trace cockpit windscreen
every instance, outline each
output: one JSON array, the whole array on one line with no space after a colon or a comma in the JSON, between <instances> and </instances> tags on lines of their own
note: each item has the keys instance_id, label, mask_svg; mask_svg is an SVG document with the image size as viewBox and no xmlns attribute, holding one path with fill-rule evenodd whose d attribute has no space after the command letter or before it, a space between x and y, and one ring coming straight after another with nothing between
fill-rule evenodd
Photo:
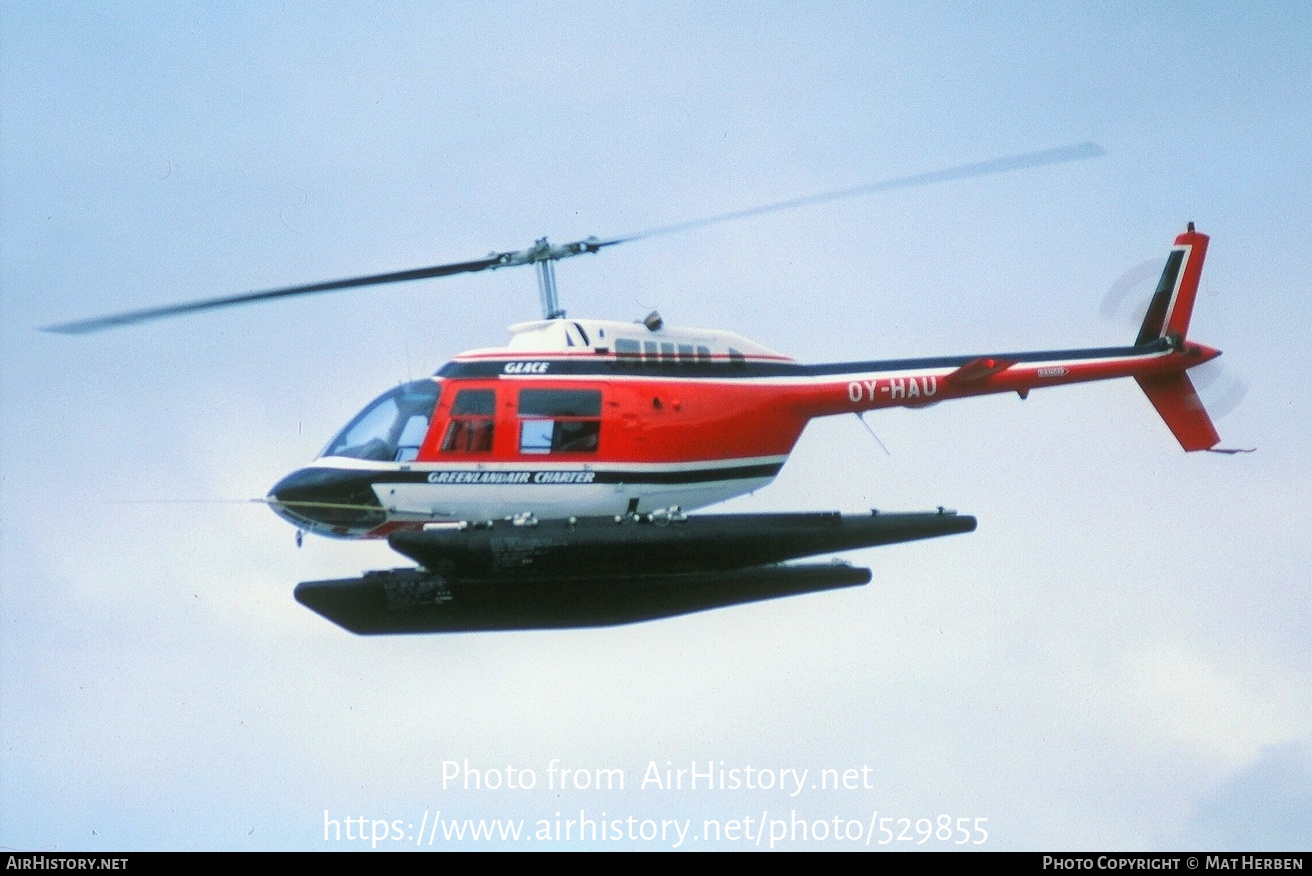
<instances>
[{"instance_id":1,"label":"cockpit windscreen","mask_svg":"<svg viewBox=\"0 0 1312 876\"><path fill-rule=\"evenodd\" d=\"M354 418L329 444L321 455L380 461L410 461L416 458L427 432L440 392L438 381L425 379L401 385L379 397Z\"/></svg>"}]
</instances>

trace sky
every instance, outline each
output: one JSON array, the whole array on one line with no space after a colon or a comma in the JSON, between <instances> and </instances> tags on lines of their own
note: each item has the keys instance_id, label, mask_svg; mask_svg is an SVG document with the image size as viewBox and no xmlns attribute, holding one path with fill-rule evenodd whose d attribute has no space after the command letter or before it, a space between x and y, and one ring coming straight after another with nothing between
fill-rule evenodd
<instances>
[{"instance_id":1,"label":"sky","mask_svg":"<svg viewBox=\"0 0 1312 876\"><path fill-rule=\"evenodd\" d=\"M1301 229L1312 209L1312 13L1305 4L630 4L3 4L0 29L0 847L28 850L582 848L1308 849L1312 844L1312 638L1306 422L1311 256ZM888 455L851 416L812 423L776 482L720 511L959 509L979 517L976 533L842 555L874 571L868 586L601 630L357 638L295 603L295 583L406 565L384 545L305 539L252 499L309 459L369 399L466 349L502 344L505 325L538 316L532 272L503 271L214 312L75 338L37 330L74 319L255 289L481 257L534 242L615 235L913 173L1089 141L1107 152L1094 160L852 199L626 245L558 266L562 302L572 316L635 319L658 306L669 324L729 329L807 362L1115 345L1131 341L1153 282L1122 282L1192 222L1213 237L1190 337L1225 351L1218 385L1248 392L1217 424L1225 444L1255 454L1184 454L1131 380L867 416ZM709 767L733 773L744 787L663 788L648 772ZM519 825L535 839L447 839L467 819ZM823 787L823 770L855 771L857 787ZM569 820L599 822L601 837L564 836Z\"/></svg>"}]
</instances>

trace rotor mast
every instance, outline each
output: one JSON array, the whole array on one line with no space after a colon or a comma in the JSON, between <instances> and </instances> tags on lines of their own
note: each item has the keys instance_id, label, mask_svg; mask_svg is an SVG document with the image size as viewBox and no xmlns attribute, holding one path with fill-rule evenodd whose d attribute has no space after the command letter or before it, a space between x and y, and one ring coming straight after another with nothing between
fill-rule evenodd
<instances>
[{"instance_id":1,"label":"rotor mast","mask_svg":"<svg viewBox=\"0 0 1312 876\"><path fill-rule=\"evenodd\" d=\"M556 259L548 255L534 261L537 272L538 284L544 319L550 320L564 318L566 314L559 304L554 266ZM550 253L550 245L547 238L543 237L537 241L533 249L535 253L540 250Z\"/></svg>"},{"instance_id":2,"label":"rotor mast","mask_svg":"<svg viewBox=\"0 0 1312 876\"><path fill-rule=\"evenodd\" d=\"M540 299L544 320L563 319L567 313L560 306L554 267L554 263L560 259L587 253L595 253L603 247L618 241L603 241L594 236L582 240L562 245L552 245L546 237L538 239L532 247L517 251L490 254L488 268L493 269L528 264L534 265L537 273Z\"/></svg>"}]
</instances>

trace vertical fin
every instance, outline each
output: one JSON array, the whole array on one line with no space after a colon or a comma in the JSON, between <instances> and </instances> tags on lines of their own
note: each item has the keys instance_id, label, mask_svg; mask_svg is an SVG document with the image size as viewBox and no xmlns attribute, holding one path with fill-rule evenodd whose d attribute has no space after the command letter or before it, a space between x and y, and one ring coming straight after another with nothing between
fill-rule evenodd
<instances>
[{"instance_id":1,"label":"vertical fin","mask_svg":"<svg viewBox=\"0 0 1312 876\"><path fill-rule=\"evenodd\" d=\"M1188 230L1177 237L1149 306L1135 344L1140 345L1165 337L1183 340L1186 336L1196 297L1209 238L1195 231L1193 223L1189 223Z\"/></svg>"}]
</instances>

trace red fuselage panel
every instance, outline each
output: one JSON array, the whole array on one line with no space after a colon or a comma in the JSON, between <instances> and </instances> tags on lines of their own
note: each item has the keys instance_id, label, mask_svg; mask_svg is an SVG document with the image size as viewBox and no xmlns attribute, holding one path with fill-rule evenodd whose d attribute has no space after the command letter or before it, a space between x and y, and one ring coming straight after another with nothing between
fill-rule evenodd
<instances>
[{"instance_id":1,"label":"red fuselage panel","mask_svg":"<svg viewBox=\"0 0 1312 876\"><path fill-rule=\"evenodd\" d=\"M418 462L463 461L522 462L542 461L543 453L524 452L523 421L540 418L520 415L519 400L521 390L597 391L601 393L600 428L594 449L550 451L551 460L648 463L678 462L788 455L809 419L789 401L799 391L786 386L753 384L741 381L649 380L600 381L500 378L496 379L448 379L443 382L442 398L418 458ZM444 443L444 436L454 432L451 423L470 419L452 411L461 390L484 390L496 393L490 449L470 452L467 443Z\"/></svg>"}]
</instances>

